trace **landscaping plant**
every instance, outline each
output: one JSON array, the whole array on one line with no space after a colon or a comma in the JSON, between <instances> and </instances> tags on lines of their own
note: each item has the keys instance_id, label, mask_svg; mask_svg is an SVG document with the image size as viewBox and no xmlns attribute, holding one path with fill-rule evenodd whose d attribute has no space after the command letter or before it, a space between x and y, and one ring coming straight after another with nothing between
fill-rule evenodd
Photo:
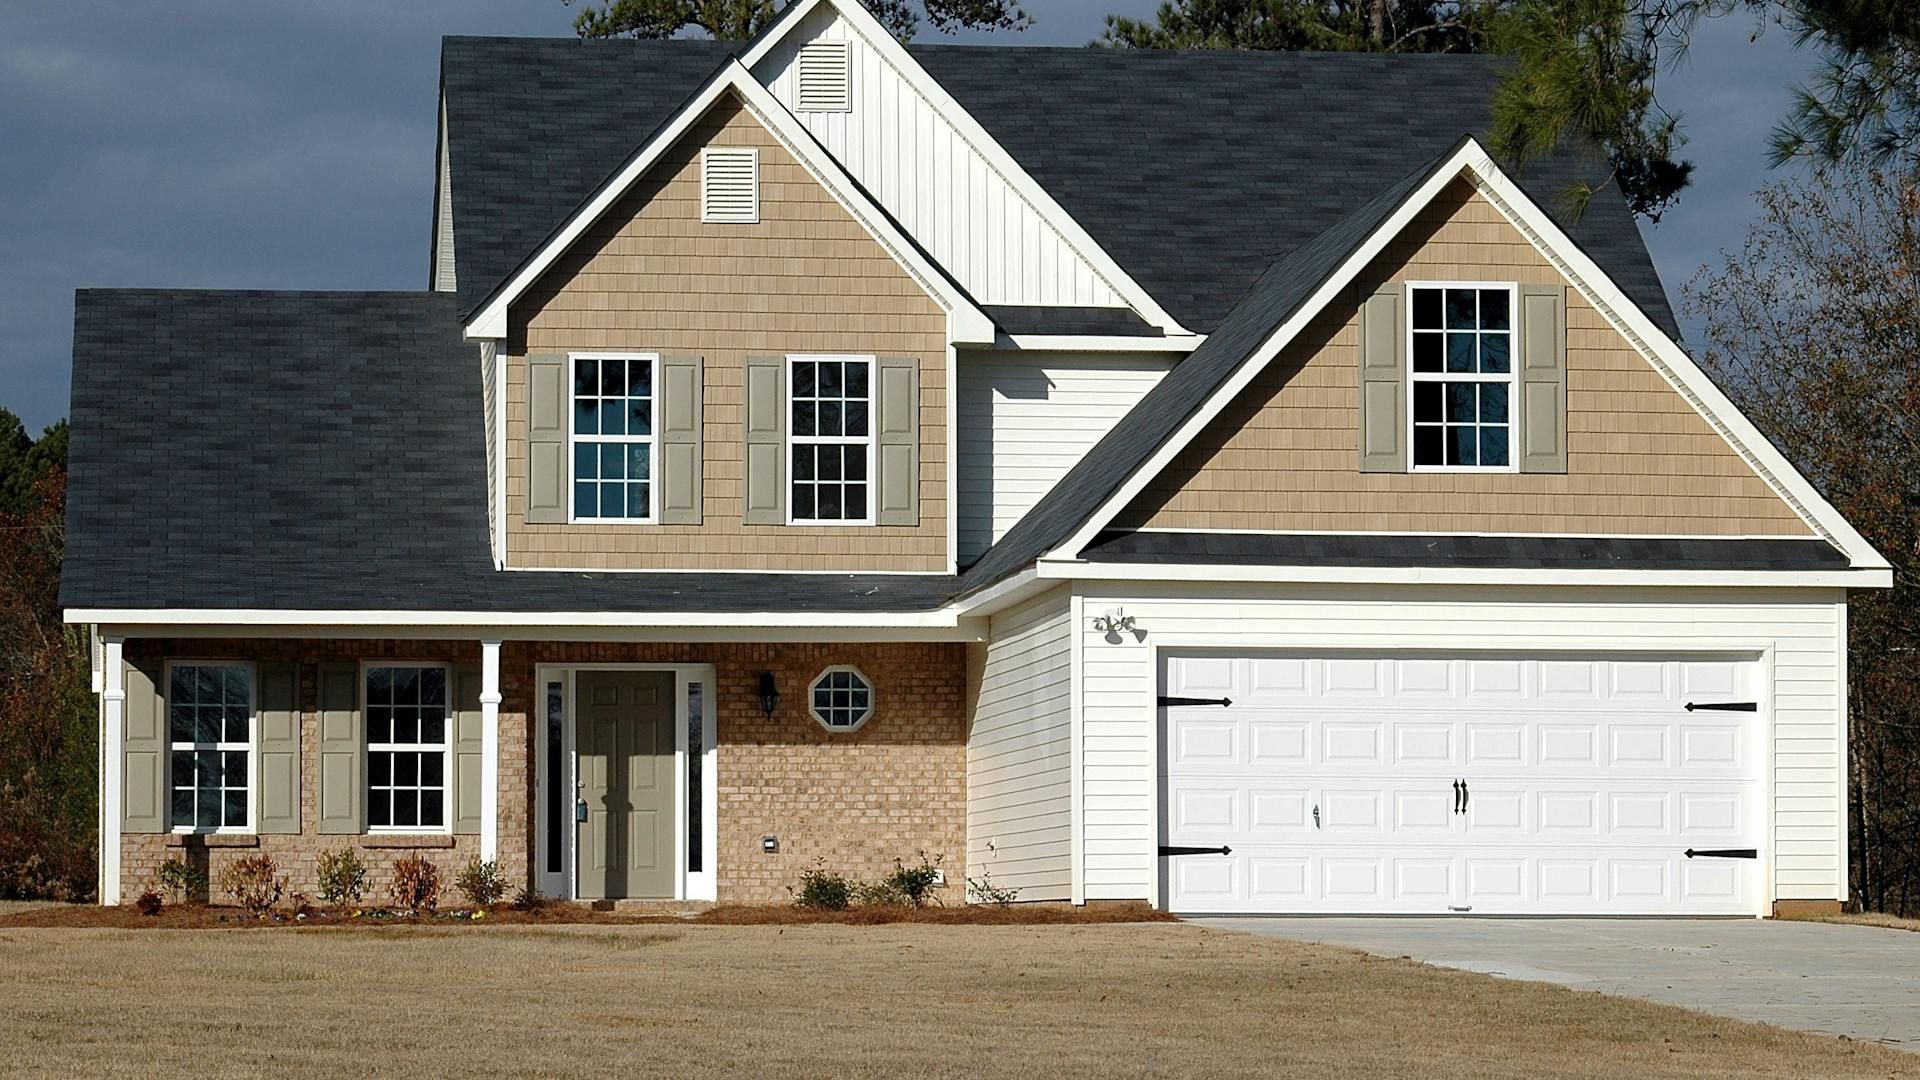
<instances>
[{"instance_id":1,"label":"landscaping plant","mask_svg":"<svg viewBox=\"0 0 1920 1080\"><path fill-rule=\"evenodd\" d=\"M469 902L483 909L489 909L500 902L507 893L507 882L495 860L482 861L476 857L470 860L454 881L455 886Z\"/></svg>"},{"instance_id":2,"label":"landscaping plant","mask_svg":"<svg viewBox=\"0 0 1920 1080\"><path fill-rule=\"evenodd\" d=\"M160 887L170 895L175 903L182 903L207 895L209 882L205 870L192 864L179 854L166 860L158 869L157 878Z\"/></svg>"},{"instance_id":3,"label":"landscaping plant","mask_svg":"<svg viewBox=\"0 0 1920 1080\"><path fill-rule=\"evenodd\" d=\"M793 897L795 906L809 909L838 911L847 909L862 886L856 881L827 869L823 860L817 860L815 866L802 871L799 890L789 886L788 891Z\"/></svg>"},{"instance_id":4,"label":"landscaping plant","mask_svg":"<svg viewBox=\"0 0 1920 1080\"><path fill-rule=\"evenodd\" d=\"M240 857L227 864L220 874L220 889L233 898L235 902L249 914L257 918L263 917L277 905L286 890L287 880L278 873L278 865L271 855L262 853Z\"/></svg>"},{"instance_id":5,"label":"landscaping plant","mask_svg":"<svg viewBox=\"0 0 1920 1080\"><path fill-rule=\"evenodd\" d=\"M441 885L437 866L420 854L397 859L392 868L393 877L389 889L389 896L394 906L410 915L431 914L437 909Z\"/></svg>"},{"instance_id":6,"label":"landscaping plant","mask_svg":"<svg viewBox=\"0 0 1920 1080\"><path fill-rule=\"evenodd\" d=\"M318 857L318 888L321 899L327 903L336 905L360 902L365 894L369 870L350 845L336 852L321 852Z\"/></svg>"},{"instance_id":7,"label":"landscaping plant","mask_svg":"<svg viewBox=\"0 0 1920 1080\"><path fill-rule=\"evenodd\" d=\"M1002 907L1008 906L1017 900L1020 890L1015 887L1003 887L995 885L992 880L990 871L983 870L978 878L967 877L966 882L970 896L975 902Z\"/></svg>"},{"instance_id":8,"label":"landscaping plant","mask_svg":"<svg viewBox=\"0 0 1920 1080\"><path fill-rule=\"evenodd\" d=\"M143 916L158 916L164 908L164 901L162 896L157 890L149 889L140 894L136 901L136 907Z\"/></svg>"}]
</instances>

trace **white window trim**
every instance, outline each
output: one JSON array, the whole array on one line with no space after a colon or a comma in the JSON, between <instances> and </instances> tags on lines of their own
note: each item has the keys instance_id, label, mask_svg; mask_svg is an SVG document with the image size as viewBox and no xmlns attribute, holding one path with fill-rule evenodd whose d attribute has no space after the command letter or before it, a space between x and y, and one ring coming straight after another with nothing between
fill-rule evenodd
<instances>
[{"instance_id":1,"label":"white window trim","mask_svg":"<svg viewBox=\"0 0 1920 1080\"><path fill-rule=\"evenodd\" d=\"M442 669L446 676L447 712L441 747L443 757L442 788L443 793L442 822L441 826L382 826L366 825L368 835L452 835L456 797L453 752L457 719L455 675L452 663L434 660L390 659L363 659L360 663L357 691L363 732L367 731L366 714L369 705L367 687L370 670L376 668ZM418 752L431 749L432 743L373 743L369 737L363 737L361 749L364 768L367 755L376 752ZM370 767L366 767L359 795L369 803L372 787Z\"/></svg>"},{"instance_id":2,"label":"white window trim","mask_svg":"<svg viewBox=\"0 0 1920 1080\"><path fill-rule=\"evenodd\" d=\"M700 206L702 222L716 224L759 224L761 219L761 181L758 147L720 146L703 148L701 154L700 183ZM714 216L709 210L707 194L707 158L717 152L722 156L738 155L745 158L751 171L752 210L750 216Z\"/></svg>"},{"instance_id":3,"label":"white window trim","mask_svg":"<svg viewBox=\"0 0 1920 1080\"><path fill-rule=\"evenodd\" d=\"M855 665L840 664L827 666L808 684L806 705L809 714L821 728L832 734L849 734L859 731L874 715L877 705L878 692L873 680ZM814 703L815 691L828 676L840 672L851 672L867 688L868 704L865 712L853 725L841 727L830 725L817 710Z\"/></svg>"},{"instance_id":4,"label":"white window trim","mask_svg":"<svg viewBox=\"0 0 1920 1080\"><path fill-rule=\"evenodd\" d=\"M652 526L659 524L658 445L660 389L660 354L648 352L579 351L568 353L568 409L566 417L567 516L570 524L629 526L634 525ZM574 473L577 434L574 430L577 401L574 388L575 363L578 359L644 361L651 364L652 434L641 436L628 435L618 436L606 435L578 436L596 443L644 444L648 447L649 473L647 514L643 517L579 517L576 512L575 493L578 480Z\"/></svg>"},{"instance_id":5,"label":"white window trim","mask_svg":"<svg viewBox=\"0 0 1920 1080\"><path fill-rule=\"evenodd\" d=\"M232 659L203 659L181 658L167 660L163 674L167 691L163 698L168 711L161 719L167 733L165 812L171 833L179 835L252 835L257 831L258 815L259 736L258 679L257 665L251 661ZM241 667L249 672L249 740L245 745L221 741L212 744L176 743L172 738L171 718L172 696L172 675L175 667ZM175 786L172 771L173 752L177 749L245 750L248 754L247 799L247 823L243 826L222 826L210 829L192 825L172 824L172 796Z\"/></svg>"},{"instance_id":6,"label":"white window trim","mask_svg":"<svg viewBox=\"0 0 1920 1080\"><path fill-rule=\"evenodd\" d=\"M876 497L875 456L877 418L875 406L876 396L877 356L856 354L790 354L785 357L782 402L787 414L782 418L786 434L783 463L788 525L830 527L874 525ZM808 362L830 361L866 363L868 371L868 435L864 437L836 436L796 436L792 430L793 370L795 361ZM866 515L859 519L830 519L800 518L794 515L792 451L796 445L863 445L866 449Z\"/></svg>"},{"instance_id":7,"label":"white window trim","mask_svg":"<svg viewBox=\"0 0 1920 1080\"><path fill-rule=\"evenodd\" d=\"M1519 324L1518 283L1494 281L1420 281L1406 281L1403 295L1405 368L1407 383L1405 400L1406 420L1405 432L1408 471L1416 473L1489 474L1518 473L1520 453L1520 402L1521 334ZM1417 289L1447 289L1502 290L1509 294L1509 372L1505 375L1478 373L1416 373L1414 369L1414 344L1413 295ZM1416 384L1423 382L1454 382L1503 383L1508 386L1508 462L1505 466L1416 465L1414 402Z\"/></svg>"}]
</instances>

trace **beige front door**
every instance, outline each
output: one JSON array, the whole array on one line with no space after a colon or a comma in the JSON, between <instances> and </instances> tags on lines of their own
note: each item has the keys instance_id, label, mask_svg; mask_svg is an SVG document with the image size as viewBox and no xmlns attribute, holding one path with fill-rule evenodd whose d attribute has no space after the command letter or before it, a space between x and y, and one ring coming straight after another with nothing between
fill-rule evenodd
<instances>
[{"instance_id":1,"label":"beige front door","mask_svg":"<svg viewBox=\"0 0 1920 1080\"><path fill-rule=\"evenodd\" d=\"M674 857L675 675L671 672L583 671L578 674L576 707L579 796L586 804L586 815L577 823L577 895L584 899L619 898L671 898L674 894Z\"/></svg>"}]
</instances>

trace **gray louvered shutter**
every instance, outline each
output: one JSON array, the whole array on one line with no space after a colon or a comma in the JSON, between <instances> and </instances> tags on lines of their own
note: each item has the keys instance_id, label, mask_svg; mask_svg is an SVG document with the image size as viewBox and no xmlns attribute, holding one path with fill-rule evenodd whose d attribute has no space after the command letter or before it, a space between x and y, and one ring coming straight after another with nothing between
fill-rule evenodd
<instances>
[{"instance_id":1,"label":"gray louvered shutter","mask_svg":"<svg viewBox=\"0 0 1920 1080\"><path fill-rule=\"evenodd\" d=\"M873 484L876 523L885 526L917 526L919 522L918 494L919 486L919 364L915 357L882 357L877 360L873 384L875 451L875 476Z\"/></svg>"},{"instance_id":2,"label":"gray louvered shutter","mask_svg":"<svg viewBox=\"0 0 1920 1080\"><path fill-rule=\"evenodd\" d=\"M1362 472L1408 472L1407 375L1404 326L1404 286L1390 282L1362 300L1359 323L1359 467Z\"/></svg>"},{"instance_id":3,"label":"gray louvered shutter","mask_svg":"<svg viewBox=\"0 0 1920 1080\"><path fill-rule=\"evenodd\" d=\"M528 415L527 436L528 474L525 521L538 524L565 523L568 519L569 466L566 451L570 393L567 357L562 354L530 354L528 358Z\"/></svg>"},{"instance_id":4,"label":"gray louvered shutter","mask_svg":"<svg viewBox=\"0 0 1920 1080\"><path fill-rule=\"evenodd\" d=\"M1563 285L1520 285L1519 312L1520 354L1519 469L1527 473L1565 473L1567 469L1567 377L1566 290Z\"/></svg>"},{"instance_id":5,"label":"gray louvered shutter","mask_svg":"<svg viewBox=\"0 0 1920 1080\"><path fill-rule=\"evenodd\" d=\"M163 663L157 660L125 661L122 763L122 831L127 834L168 832L168 739L167 712L161 694Z\"/></svg>"},{"instance_id":6,"label":"gray louvered shutter","mask_svg":"<svg viewBox=\"0 0 1920 1080\"><path fill-rule=\"evenodd\" d=\"M357 663L322 664L318 670L318 818L315 831L324 834L357 834L365 831L364 722L359 703L359 672Z\"/></svg>"},{"instance_id":7,"label":"gray louvered shutter","mask_svg":"<svg viewBox=\"0 0 1920 1080\"><path fill-rule=\"evenodd\" d=\"M298 665L290 663L263 663L258 667L259 763L256 773L259 783L257 832L264 834L297 834L301 832L300 775L300 717L298 697Z\"/></svg>"},{"instance_id":8,"label":"gray louvered shutter","mask_svg":"<svg viewBox=\"0 0 1920 1080\"><path fill-rule=\"evenodd\" d=\"M481 831L482 799L483 720L480 701L482 670L477 666L459 666L453 672L452 716L453 754L452 829L456 834L476 834Z\"/></svg>"},{"instance_id":9,"label":"gray louvered shutter","mask_svg":"<svg viewBox=\"0 0 1920 1080\"><path fill-rule=\"evenodd\" d=\"M744 464L742 520L747 525L785 525L787 508L786 465L787 393L784 358L777 356L749 356L746 361L743 427L744 445Z\"/></svg>"},{"instance_id":10,"label":"gray louvered shutter","mask_svg":"<svg viewBox=\"0 0 1920 1080\"><path fill-rule=\"evenodd\" d=\"M658 393L659 413L655 419L660 459L656 464L655 482L659 484L660 521L665 524L698 525L702 519L702 455L703 364L699 356L664 356L661 361L661 386Z\"/></svg>"}]
</instances>

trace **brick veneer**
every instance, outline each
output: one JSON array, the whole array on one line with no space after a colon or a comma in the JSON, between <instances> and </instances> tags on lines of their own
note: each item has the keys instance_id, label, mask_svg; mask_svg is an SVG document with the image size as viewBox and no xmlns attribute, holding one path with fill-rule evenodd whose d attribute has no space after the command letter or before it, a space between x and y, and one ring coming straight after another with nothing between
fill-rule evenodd
<instances>
[{"instance_id":1,"label":"brick veneer","mask_svg":"<svg viewBox=\"0 0 1920 1080\"><path fill-rule=\"evenodd\" d=\"M648 644L507 642L502 653L500 862L510 882L527 882L534 829L533 732L528 713L536 698L535 673L538 664L609 663L711 663L719 682L712 699L716 726L719 817L718 890L722 902L777 902L787 900L786 886L817 859L842 872L874 878L921 851L947 857L951 870L946 899L959 902L965 849L965 646L952 643L874 644ZM128 641L128 658L180 656L298 662L301 666L302 817L308 831L315 820L318 663L373 658L479 664L476 642L353 640ZM160 863L185 849L216 877L226 860L258 850L275 855L295 889L314 891L317 853L354 843L373 870L374 888L384 890L390 864L409 850L366 849L356 837L307 833L258 837L257 848L183 847L166 835L126 835L122 844L123 895L130 899L153 884ZM856 664L876 688L875 715L856 733L828 733L806 714L806 686L828 664ZM478 850L478 836L457 836L453 846L420 849L450 875ZM773 671L782 697L772 717L763 715L758 702L758 676ZM760 837L780 836L779 853L762 853Z\"/></svg>"}]
</instances>

